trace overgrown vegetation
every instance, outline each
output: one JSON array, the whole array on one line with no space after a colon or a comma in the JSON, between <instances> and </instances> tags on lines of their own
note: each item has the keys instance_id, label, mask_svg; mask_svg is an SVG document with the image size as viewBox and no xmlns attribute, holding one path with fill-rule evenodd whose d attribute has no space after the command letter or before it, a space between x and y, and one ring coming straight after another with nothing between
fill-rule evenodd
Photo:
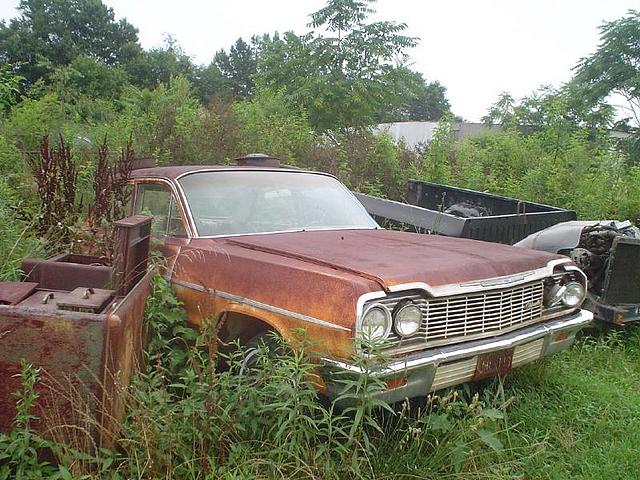
<instances>
[{"instance_id":1,"label":"overgrown vegetation","mask_svg":"<svg viewBox=\"0 0 640 480\"><path fill-rule=\"evenodd\" d=\"M310 359L313 348L300 331L300 344L295 353L274 355L280 349L278 341L267 341L258 346L257 360L249 371L243 361L243 349L239 347L224 357L226 369L217 369L217 358L211 355L211 340L206 330L201 333L187 327L184 313L169 286L158 276L146 313L147 327L152 335L144 366L126 392L127 414L114 449L80 452L65 443L44 440L29 428L30 410L37 396L34 389L38 371L23 366L23 390L14 429L8 436L0 436L0 460L7 463L5 478L31 478L30 473L46 475L69 473L68 478L174 478L179 479L234 478L380 478L394 475L407 476L453 475L462 478L478 478L506 472L502 459L504 449L501 440L505 404L503 398L453 393L440 397L429 397L422 407L407 404L397 411L365 394L368 389L380 387L374 379L345 380L342 399L355 398L361 400L352 407L341 409L320 402L312 374L314 367ZM50 448L60 463L55 467L37 460L36 450ZM354 360L363 365L371 360L364 357ZM77 439L73 444L88 444ZM87 434L80 429L75 435Z\"/></svg>"},{"instance_id":2,"label":"overgrown vegetation","mask_svg":"<svg viewBox=\"0 0 640 480\"><path fill-rule=\"evenodd\" d=\"M339 410L320 401L311 376L313 346L301 336L302 348L292 355L272 355L279 343L263 343L250 374L238 375L244 367L240 348L225 357L228 368L221 371L211 353L207 329L202 333L185 326L184 312L167 283L157 278L146 314L147 326L152 334L143 369L126 392L127 413L114 449L80 452L70 445L45 439L30 428L38 371L24 364L22 371L23 384L14 430L0 437L0 478L170 478L181 479L234 478L561 478L633 478L636 472L639 410L637 357L639 330L608 332L601 336L584 336L572 351L511 372L504 384L498 381L432 395L423 402L373 408L363 390L376 387L365 379L346 383L343 398L360 396L363 401L350 409ZM55 464L36 454L44 449L55 453Z\"/></svg>"},{"instance_id":3,"label":"overgrown vegetation","mask_svg":"<svg viewBox=\"0 0 640 480\"><path fill-rule=\"evenodd\" d=\"M486 122L502 126L502 131L457 141L445 87L406 67L407 51L418 40L404 35L405 25L370 21L371 0L333 0L311 16L313 30L299 36L293 33L257 35L218 52L210 65L196 66L170 36L164 48L142 51L136 29L100 2L91 0L22 0L19 17L0 27L0 280L20 278L19 261L27 255L50 255L62 249L93 250L109 243L94 241L95 233L121 214L127 197L121 182L136 154L152 156L158 164L226 164L242 154L259 151L282 157L289 165L332 172L353 190L402 200L407 178L426 179L574 209L584 218L635 219L640 209L640 169L637 145L638 12L602 26L602 43L593 55L580 61L572 83L517 100L505 93L487 113ZM38 369L23 367L23 391L13 432L0 436L0 478L301 478L496 478L637 477L638 408L638 330L584 338L572 352L511 373L506 381L430 397L420 408L413 404L393 413L368 401L366 391L376 383L344 383L360 401L354 410L339 411L320 402L310 377L312 346L301 337L302 346L294 355L273 357L268 341L252 374L239 376L241 349L228 357L229 370L216 369L216 354L210 351L210 331L197 332L185 326L182 310L165 283L157 281L147 316L152 336L145 366L127 392L128 413L115 449L83 452L68 444L42 439L30 427ZM434 139L415 151L370 128L374 122L395 120L441 120ZM621 94L628 103L626 119L616 120L609 94ZM51 448L60 464L54 467L36 453ZM620 141L610 136L610 127L624 129L630 136ZM379 52L360 64L360 50Z\"/></svg>"}]
</instances>

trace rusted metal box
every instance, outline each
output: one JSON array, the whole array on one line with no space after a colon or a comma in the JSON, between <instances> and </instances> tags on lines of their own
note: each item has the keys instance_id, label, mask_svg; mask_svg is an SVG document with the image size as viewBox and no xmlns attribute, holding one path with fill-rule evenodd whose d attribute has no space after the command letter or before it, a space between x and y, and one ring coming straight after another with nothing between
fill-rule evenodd
<instances>
[{"instance_id":1,"label":"rusted metal box","mask_svg":"<svg viewBox=\"0 0 640 480\"><path fill-rule=\"evenodd\" d=\"M20 364L23 360L41 369L41 380L37 387L40 396L34 414L40 418L35 426L58 438L74 437L73 443L78 444L79 431L88 433L85 445L95 444L109 447L112 443L124 413L126 388L142 353L144 310L153 272L146 270L148 243L135 253L138 264L145 266L129 283L114 283L114 279L126 279L125 271L116 272L100 258L67 254L44 260L26 260L23 264L27 282L0 282L0 431L10 430L15 414L15 392L20 389ZM131 225L148 225L149 218L127 219ZM129 245L118 230L119 245Z\"/></svg>"}]
</instances>

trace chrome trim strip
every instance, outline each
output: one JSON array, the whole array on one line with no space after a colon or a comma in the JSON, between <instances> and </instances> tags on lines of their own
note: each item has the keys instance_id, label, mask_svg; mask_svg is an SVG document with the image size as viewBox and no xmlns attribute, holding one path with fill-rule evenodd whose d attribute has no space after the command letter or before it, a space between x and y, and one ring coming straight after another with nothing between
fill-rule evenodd
<instances>
[{"instance_id":1,"label":"chrome trim strip","mask_svg":"<svg viewBox=\"0 0 640 480\"><path fill-rule=\"evenodd\" d=\"M223 172L266 172L264 171L273 172L293 173L312 174L320 175L337 179L334 175L324 172L304 170L300 170L288 169L284 167L244 167L240 168L232 166L227 167L211 168L206 168L185 172L175 177L176 184L182 178L189 175L200 173Z\"/></svg>"},{"instance_id":2,"label":"chrome trim strip","mask_svg":"<svg viewBox=\"0 0 640 480\"><path fill-rule=\"evenodd\" d=\"M201 285L196 284L182 280L173 279L172 283L197 291L220 297L232 301L245 304L263 310L297 319L308 323L312 323L327 328L351 332L351 329L333 324L329 322L309 316L257 301L244 297L219 290L210 289Z\"/></svg>"},{"instance_id":3,"label":"chrome trim strip","mask_svg":"<svg viewBox=\"0 0 640 480\"><path fill-rule=\"evenodd\" d=\"M580 310L576 313L565 319L542 324L538 324L528 328L490 340L484 340L457 344L442 348L430 349L402 359L393 359L382 369L373 372L364 370L361 366L330 358L324 357L320 359L321 363L329 367L347 371L357 374L367 374L379 377L406 371L431 365L436 365L475 356L489 352L503 350L566 330L576 331L590 324L593 319L593 313L586 310Z\"/></svg>"}]
</instances>

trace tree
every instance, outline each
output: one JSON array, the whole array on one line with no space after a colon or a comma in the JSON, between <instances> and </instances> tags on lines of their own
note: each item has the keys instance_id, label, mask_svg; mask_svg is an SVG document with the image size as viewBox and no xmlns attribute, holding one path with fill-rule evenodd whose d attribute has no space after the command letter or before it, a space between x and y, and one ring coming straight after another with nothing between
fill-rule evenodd
<instances>
[{"instance_id":1,"label":"tree","mask_svg":"<svg viewBox=\"0 0 640 480\"><path fill-rule=\"evenodd\" d=\"M305 35L298 36L290 32L266 45L258 66L257 83L262 87L274 90L282 90L308 111L311 124L321 131L363 127L374 123L377 114L385 108L392 109L400 103L396 71L406 59L406 50L416 44L416 39L402 34L407 25L384 21L366 23L367 18L374 11L370 6L375 0L329 0L325 7L311 15L310 27L322 30L323 34L312 31Z\"/></svg>"},{"instance_id":2,"label":"tree","mask_svg":"<svg viewBox=\"0 0 640 480\"><path fill-rule=\"evenodd\" d=\"M58 67L50 76L55 89L62 100L68 101L80 95L85 95L93 99L98 98L109 100L113 100L118 98L128 83L127 73L120 67L109 67L101 61L85 55L79 55L67 66Z\"/></svg>"},{"instance_id":3,"label":"tree","mask_svg":"<svg viewBox=\"0 0 640 480\"><path fill-rule=\"evenodd\" d=\"M0 115L6 112L14 105L18 102L20 95L20 86L24 79L25 78L12 72L8 65L0 65Z\"/></svg>"},{"instance_id":4,"label":"tree","mask_svg":"<svg viewBox=\"0 0 640 480\"><path fill-rule=\"evenodd\" d=\"M624 103L618 106L625 116L625 124L631 122L636 129L640 124L640 12L631 9L626 16L620 19L606 23L600 28L601 34L601 42L595 53L588 57L581 59L576 68L576 73L572 82L572 88L578 90L576 97L581 97L593 107L606 100L612 94L622 98Z\"/></svg>"},{"instance_id":5,"label":"tree","mask_svg":"<svg viewBox=\"0 0 640 480\"><path fill-rule=\"evenodd\" d=\"M251 44L246 43L242 38L238 38L234 45L230 47L228 54L225 50L220 50L215 54L213 62L225 78L228 85L233 94L237 98L247 98L252 95L254 88L254 78L257 72L258 62L258 47L259 37L253 37Z\"/></svg>"},{"instance_id":6,"label":"tree","mask_svg":"<svg viewBox=\"0 0 640 480\"><path fill-rule=\"evenodd\" d=\"M380 113L378 118L380 122L411 121L438 121L446 113L450 111L450 105L446 95L446 88L437 81L429 83L425 79L423 75L407 68L402 67L395 70L396 82L395 89L398 93L397 108L391 109L386 105Z\"/></svg>"},{"instance_id":7,"label":"tree","mask_svg":"<svg viewBox=\"0 0 640 480\"><path fill-rule=\"evenodd\" d=\"M133 85L143 88L154 88L160 85L168 86L173 78L184 77L193 85L194 93L203 104L207 104L214 95L228 92L224 77L216 65L202 66L195 65L172 35L165 35L163 48L154 48L143 52L124 66Z\"/></svg>"},{"instance_id":8,"label":"tree","mask_svg":"<svg viewBox=\"0 0 640 480\"><path fill-rule=\"evenodd\" d=\"M183 76L189 79L193 77L196 69L188 55L186 55L176 40L172 35L166 34L164 40L164 46L160 48L153 48L147 51L142 52L126 64L124 67L128 74L132 84L139 87L148 88L152 88L161 84L168 85L172 77Z\"/></svg>"},{"instance_id":9,"label":"tree","mask_svg":"<svg viewBox=\"0 0 640 480\"><path fill-rule=\"evenodd\" d=\"M115 22L113 10L105 5L99 0L21 0L18 8L19 16L11 20L8 25L0 23L0 57L4 62L17 65L17 73L25 76L28 82L32 83L48 74L52 68L69 64L80 54L94 58L110 66L124 63L140 51L136 29L124 19Z\"/></svg>"}]
</instances>

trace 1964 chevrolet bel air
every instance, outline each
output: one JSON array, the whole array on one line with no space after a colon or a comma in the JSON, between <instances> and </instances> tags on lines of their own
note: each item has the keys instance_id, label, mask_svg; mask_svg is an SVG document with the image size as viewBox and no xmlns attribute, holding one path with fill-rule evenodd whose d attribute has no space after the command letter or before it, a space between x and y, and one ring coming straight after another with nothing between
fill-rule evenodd
<instances>
[{"instance_id":1,"label":"1964 chevrolet bel air","mask_svg":"<svg viewBox=\"0 0 640 480\"><path fill-rule=\"evenodd\" d=\"M360 335L384 340L386 364L374 373L384 381L377 396L391 402L427 394L442 388L506 373L510 369L569 348L577 331L591 322L592 314L580 308L585 296L586 277L566 256L478 241L381 229L350 191L331 175L280 167L271 159L254 158L251 166L183 166L134 169L130 179L133 187L132 213L153 214L153 233L168 261L167 275L195 326L209 318L222 322L221 339L247 342L270 330L291 341L296 337L292 329L304 328L317 351L322 390L332 399L339 395L335 372L365 373L351 361Z\"/></svg>"}]
</instances>

